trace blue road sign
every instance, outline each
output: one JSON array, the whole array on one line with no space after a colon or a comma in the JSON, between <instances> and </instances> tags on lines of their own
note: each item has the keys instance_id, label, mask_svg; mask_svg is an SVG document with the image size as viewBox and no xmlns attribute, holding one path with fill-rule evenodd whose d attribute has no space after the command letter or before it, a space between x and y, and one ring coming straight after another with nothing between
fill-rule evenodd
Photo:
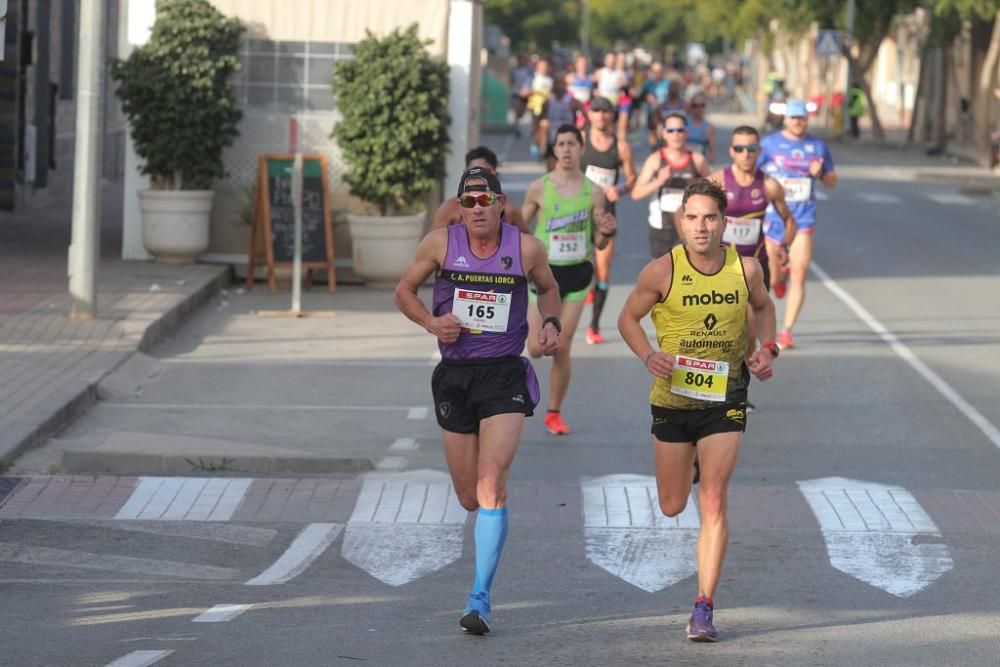
<instances>
[{"instance_id":1,"label":"blue road sign","mask_svg":"<svg viewBox=\"0 0 1000 667\"><path fill-rule=\"evenodd\" d=\"M817 55L822 56L837 56L842 54L840 34L838 30L820 30L816 39L815 47Z\"/></svg>"}]
</instances>

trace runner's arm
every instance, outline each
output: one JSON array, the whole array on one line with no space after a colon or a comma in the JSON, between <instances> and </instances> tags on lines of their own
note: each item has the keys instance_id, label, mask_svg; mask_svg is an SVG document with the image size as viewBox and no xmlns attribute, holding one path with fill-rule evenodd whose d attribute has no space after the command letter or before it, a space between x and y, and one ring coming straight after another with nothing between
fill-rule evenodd
<instances>
[{"instance_id":1,"label":"runner's arm","mask_svg":"<svg viewBox=\"0 0 1000 667\"><path fill-rule=\"evenodd\" d=\"M532 229L531 223L535 215L541 210L542 184L541 180L536 180L530 184L525 196L525 201L521 209L522 221L529 230Z\"/></svg>"},{"instance_id":2,"label":"runner's arm","mask_svg":"<svg viewBox=\"0 0 1000 667\"><path fill-rule=\"evenodd\" d=\"M672 372L675 358L671 355L661 352L651 344L641 324L642 320L665 295L660 290L670 285L672 273L672 260L669 254L648 263L639 276L636 284L628 296L618 318L618 329L626 343L636 356L643 361L648 371L654 375L666 378Z\"/></svg>"},{"instance_id":3,"label":"runner's arm","mask_svg":"<svg viewBox=\"0 0 1000 667\"><path fill-rule=\"evenodd\" d=\"M648 157L644 163L642 168L630 193L632 200L640 200L651 194L655 193L660 186L657 179L657 175L660 164L660 159L658 153Z\"/></svg>"},{"instance_id":4,"label":"runner's arm","mask_svg":"<svg viewBox=\"0 0 1000 667\"><path fill-rule=\"evenodd\" d=\"M631 192L637 181L637 176L632 149L627 140L619 138L618 143L618 147L619 155L625 178L623 194L626 192Z\"/></svg>"},{"instance_id":5,"label":"runner's arm","mask_svg":"<svg viewBox=\"0 0 1000 667\"><path fill-rule=\"evenodd\" d=\"M508 223L517 226L523 233L531 234L531 231L524 219L521 211L513 202L509 197L505 195L505 200L504 209L506 217Z\"/></svg>"},{"instance_id":6,"label":"runner's arm","mask_svg":"<svg viewBox=\"0 0 1000 667\"><path fill-rule=\"evenodd\" d=\"M765 194L768 200L773 204L776 211L783 220L785 229L784 244L786 246L790 245L797 232L797 223L791 211L786 202L784 189L780 182L771 177L765 177Z\"/></svg>"},{"instance_id":7,"label":"runner's arm","mask_svg":"<svg viewBox=\"0 0 1000 667\"><path fill-rule=\"evenodd\" d=\"M421 326L444 342L453 342L458 339L461 327L457 317L451 312L437 318L428 310L418 295L418 289L427 279L441 267L447 247L448 233L446 229L440 229L431 232L422 240L418 247L415 259L407 266L395 290L394 299L398 309L408 318Z\"/></svg>"},{"instance_id":8,"label":"runner's arm","mask_svg":"<svg viewBox=\"0 0 1000 667\"><path fill-rule=\"evenodd\" d=\"M456 221L461 219L461 215L460 208L454 198L448 198L440 205L433 216L431 229L432 231L437 229L444 228Z\"/></svg>"},{"instance_id":9,"label":"runner's arm","mask_svg":"<svg viewBox=\"0 0 1000 667\"><path fill-rule=\"evenodd\" d=\"M714 161L716 146L716 130L715 125L709 124L707 134L707 139L708 141L706 155L707 162L710 164Z\"/></svg>"},{"instance_id":10,"label":"runner's arm","mask_svg":"<svg viewBox=\"0 0 1000 667\"><path fill-rule=\"evenodd\" d=\"M544 323L539 332L539 345L545 355L555 354L559 346L559 329L550 322L553 317L557 322L561 311L561 302L558 285L549 266L546 250L542 242L532 236L526 234L521 236L522 260L525 264L525 273L533 283L537 296L537 306Z\"/></svg>"},{"instance_id":11,"label":"runner's arm","mask_svg":"<svg viewBox=\"0 0 1000 667\"><path fill-rule=\"evenodd\" d=\"M597 187L591 188L593 208L592 209L592 216L595 224L593 226L593 240L594 246L598 249L604 249L616 233L616 222L614 217L606 208L606 200L603 191Z\"/></svg>"},{"instance_id":12,"label":"runner's arm","mask_svg":"<svg viewBox=\"0 0 1000 667\"><path fill-rule=\"evenodd\" d=\"M749 369L758 380L764 381L769 380L773 373L772 365L775 358L774 354L766 348L774 348L776 331L775 309L763 283L763 272L760 264L756 258L744 257L742 261L750 292L749 297L749 304L753 311L757 337L762 341L762 346L751 354L749 358Z\"/></svg>"},{"instance_id":13,"label":"runner's arm","mask_svg":"<svg viewBox=\"0 0 1000 667\"><path fill-rule=\"evenodd\" d=\"M697 175L701 177L707 177L710 172L710 167L707 159L703 155L696 153L692 153L692 161Z\"/></svg>"}]
</instances>

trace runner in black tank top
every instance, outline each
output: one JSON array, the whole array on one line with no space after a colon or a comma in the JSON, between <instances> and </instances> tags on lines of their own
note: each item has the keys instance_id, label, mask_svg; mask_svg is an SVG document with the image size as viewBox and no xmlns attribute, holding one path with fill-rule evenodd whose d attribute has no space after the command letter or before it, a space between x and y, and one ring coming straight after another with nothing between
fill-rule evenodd
<instances>
[{"instance_id":1,"label":"runner in black tank top","mask_svg":"<svg viewBox=\"0 0 1000 667\"><path fill-rule=\"evenodd\" d=\"M589 111L589 126L585 132L585 144L581 167L588 179L605 193L607 210L613 214L615 210L615 202L634 185L636 177L631 148L626 141L621 140L613 133L615 109L611 102L602 97L595 97ZM585 339L588 344L597 344L605 341L600 331L600 319L607 296L614 250L614 239L610 239L606 248L595 250L595 284L586 301L592 303L592 316L591 323L586 332ZM622 171L624 174L624 183L619 183Z\"/></svg>"}]
</instances>

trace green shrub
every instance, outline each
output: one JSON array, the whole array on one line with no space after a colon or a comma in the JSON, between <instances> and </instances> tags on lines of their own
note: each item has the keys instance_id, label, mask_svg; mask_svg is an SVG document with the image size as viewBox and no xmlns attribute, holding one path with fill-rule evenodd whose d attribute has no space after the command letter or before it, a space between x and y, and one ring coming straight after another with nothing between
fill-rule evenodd
<instances>
[{"instance_id":1,"label":"green shrub","mask_svg":"<svg viewBox=\"0 0 1000 667\"><path fill-rule=\"evenodd\" d=\"M420 209L420 198L435 189L445 174L445 158L448 150L450 117L448 113L449 67L432 59L425 49L427 42L420 41L415 23L404 31L398 29L381 39L368 32L366 38L353 47L354 59L339 63L335 68L332 85L340 118L333 131L333 136L341 147L347 166L345 180L355 196L378 206L382 214Z\"/></svg>"},{"instance_id":2,"label":"green shrub","mask_svg":"<svg viewBox=\"0 0 1000 667\"><path fill-rule=\"evenodd\" d=\"M241 112L237 109L230 78L239 67L239 40L244 29L237 19L227 19L206 0L158 0L156 18L149 41L134 50L126 60L113 62L111 72L129 124L137 153L143 161L142 173L150 175L154 189L209 189L213 179L225 176L222 153L237 137Z\"/></svg>"}]
</instances>

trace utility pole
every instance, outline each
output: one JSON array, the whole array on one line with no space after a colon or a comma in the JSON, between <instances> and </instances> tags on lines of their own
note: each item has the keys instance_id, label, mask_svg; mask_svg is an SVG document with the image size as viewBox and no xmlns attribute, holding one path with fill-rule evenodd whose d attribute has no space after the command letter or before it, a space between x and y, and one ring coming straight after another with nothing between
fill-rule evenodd
<instances>
[{"instance_id":1,"label":"utility pole","mask_svg":"<svg viewBox=\"0 0 1000 667\"><path fill-rule=\"evenodd\" d=\"M69 250L69 288L72 301L70 315L71 319L94 319L97 313L96 272L99 256L101 205L100 190L102 156L101 125L105 29L105 0L81 0L80 6L78 80L72 223L72 238Z\"/></svg>"},{"instance_id":2,"label":"utility pole","mask_svg":"<svg viewBox=\"0 0 1000 667\"><path fill-rule=\"evenodd\" d=\"M848 0L846 22L846 30L844 46L845 51L849 54L853 44L855 25L856 9L855 0ZM847 64L847 73L845 85L845 93L843 101L843 110L841 122L841 131L846 133L850 110L852 74L849 59L845 57Z\"/></svg>"}]
</instances>

